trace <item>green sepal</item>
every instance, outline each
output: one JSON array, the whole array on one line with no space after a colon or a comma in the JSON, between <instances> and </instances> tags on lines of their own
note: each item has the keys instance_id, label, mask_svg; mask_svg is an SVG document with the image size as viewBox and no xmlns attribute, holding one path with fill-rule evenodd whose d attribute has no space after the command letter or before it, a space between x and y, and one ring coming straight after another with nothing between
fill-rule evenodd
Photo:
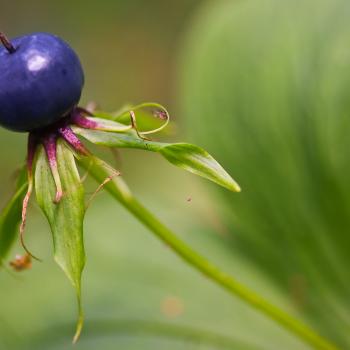
<instances>
[{"instance_id":1,"label":"green sepal","mask_svg":"<svg viewBox=\"0 0 350 350\"><path fill-rule=\"evenodd\" d=\"M158 152L164 156L169 162L176 166L205 178L234 192L240 192L241 190L239 186L223 168L208 152L197 146L186 143L176 143L170 144L161 147Z\"/></svg>"},{"instance_id":2,"label":"green sepal","mask_svg":"<svg viewBox=\"0 0 350 350\"><path fill-rule=\"evenodd\" d=\"M18 237L18 231L19 225L21 221L22 205L23 200L28 186L27 182L26 173L25 169L22 169L19 175L16 185L16 191L5 207L3 209L0 215L0 266L2 265L8 254L13 244Z\"/></svg>"},{"instance_id":3,"label":"green sepal","mask_svg":"<svg viewBox=\"0 0 350 350\"><path fill-rule=\"evenodd\" d=\"M57 155L58 171L61 179L63 191L63 196L61 200L58 204L54 204L56 189L55 184L44 149L41 147L38 152L35 170L35 188L37 200L40 207L48 220L52 232L54 248L54 258L57 263L62 269L71 282L76 291L78 301L79 317L74 342L78 339L83 325L83 315L81 303L81 277L85 262L85 256L83 240L83 221L85 212L84 191L72 152L60 139L57 144Z\"/></svg>"}]
</instances>

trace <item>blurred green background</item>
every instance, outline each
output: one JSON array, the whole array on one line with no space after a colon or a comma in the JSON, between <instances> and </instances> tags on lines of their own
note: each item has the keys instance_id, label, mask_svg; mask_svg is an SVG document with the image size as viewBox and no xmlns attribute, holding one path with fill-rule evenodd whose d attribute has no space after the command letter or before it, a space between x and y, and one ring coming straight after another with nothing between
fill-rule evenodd
<instances>
[{"instance_id":1,"label":"blurred green background","mask_svg":"<svg viewBox=\"0 0 350 350\"><path fill-rule=\"evenodd\" d=\"M10 2L0 1L0 28L11 37L34 31L48 31L62 36L77 50L85 69L86 83L81 105L93 100L104 110L114 110L129 102L156 101L167 106L178 126L172 139L197 143L211 152L243 187L242 194L233 194L170 166L156 156L133 151L124 151L117 165L140 200L187 242L232 275L280 307L312 326L343 349L350 348L350 253L350 187L348 163L350 112L350 4L348 0L256 0L222 1L181 0L175 1L50 1L34 0ZM87 213L85 227L87 262L83 279L83 298L87 323L76 349L291 349L308 349L305 345L273 322L226 293L186 265L105 194L100 194ZM19 274L0 271L0 349L69 349L77 312L74 291L51 257L52 244L48 226L33 200L27 227L27 243L35 253L44 259L44 263L35 263L32 270ZM14 172L24 161L26 136L0 130L0 201L3 206L14 188ZM87 192L93 191L97 185L87 182ZM106 152L104 157L115 160ZM21 252L16 246L12 253Z\"/></svg>"}]
</instances>

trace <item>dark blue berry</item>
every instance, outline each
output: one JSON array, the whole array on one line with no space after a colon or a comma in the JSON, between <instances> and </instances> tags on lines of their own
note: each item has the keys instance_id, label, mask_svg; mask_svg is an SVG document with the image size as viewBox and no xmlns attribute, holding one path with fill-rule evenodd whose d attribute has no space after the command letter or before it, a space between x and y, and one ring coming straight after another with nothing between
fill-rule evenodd
<instances>
[{"instance_id":1,"label":"dark blue berry","mask_svg":"<svg viewBox=\"0 0 350 350\"><path fill-rule=\"evenodd\" d=\"M4 46L0 45L0 126L16 131L31 131L45 127L56 122L69 113L79 102L84 81L84 74L78 57L69 45L56 36L45 33L35 33L23 36L14 39L6 46L3 39Z\"/></svg>"}]
</instances>

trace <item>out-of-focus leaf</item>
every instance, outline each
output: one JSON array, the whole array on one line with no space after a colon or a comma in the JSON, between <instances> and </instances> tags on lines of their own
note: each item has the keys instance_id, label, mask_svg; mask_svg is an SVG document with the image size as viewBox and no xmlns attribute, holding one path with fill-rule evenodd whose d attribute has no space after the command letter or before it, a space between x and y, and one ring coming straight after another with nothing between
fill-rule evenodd
<instances>
[{"instance_id":1,"label":"out-of-focus leaf","mask_svg":"<svg viewBox=\"0 0 350 350\"><path fill-rule=\"evenodd\" d=\"M2 211L0 217L0 265L2 264L8 253L12 245L18 236L18 227L21 221L22 202L25 195L27 189L27 185L25 177L21 174L17 184L16 192L8 203Z\"/></svg>"},{"instance_id":2,"label":"out-of-focus leaf","mask_svg":"<svg viewBox=\"0 0 350 350\"><path fill-rule=\"evenodd\" d=\"M116 133L92 130L74 127L74 131L88 140L93 143L110 147L131 148L136 148L159 153L171 163L186 170L216 183L232 191L236 192L240 191L240 187L214 158L204 150L197 146L185 143L177 143L173 144L156 142L142 139L138 136L134 130L123 133Z\"/></svg>"},{"instance_id":3,"label":"out-of-focus leaf","mask_svg":"<svg viewBox=\"0 0 350 350\"><path fill-rule=\"evenodd\" d=\"M84 192L76 166L72 152L62 142L58 142L57 149L58 170L61 178L64 195L58 204L54 204L56 188L45 152L41 149L39 152L35 170L35 188L38 203L48 220L52 231L54 247L54 256L57 263L63 270L73 285L77 294L79 309L79 318L75 340L79 337L83 322L83 317L81 303L81 276L85 261L85 257L83 241L83 220L85 211L84 198Z\"/></svg>"},{"instance_id":4,"label":"out-of-focus leaf","mask_svg":"<svg viewBox=\"0 0 350 350\"><path fill-rule=\"evenodd\" d=\"M350 349L350 268L350 235L350 164L349 159L350 101L349 97L350 81L350 2L346 0L310 0L304 1L253 0L213 2L204 7L194 24L186 45L180 88L183 115L191 134L197 142L205 144L215 153L219 154L229 172L233 170L245 191L244 195L233 197L218 189L226 215L223 220L232 233L232 255L240 254L275 283L290 299L292 304L323 335L334 341L343 349Z\"/></svg>"},{"instance_id":5,"label":"out-of-focus leaf","mask_svg":"<svg viewBox=\"0 0 350 350\"><path fill-rule=\"evenodd\" d=\"M201 329L191 326L184 326L169 322L160 322L149 320L133 320L128 319L124 320L105 320L87 321L85 326L87 331L83 341L82 338L82 348L85 346L84 341L103 337L111 337L114 341L118 341L118 336L130 336L133 338L140 337L153 338L158 339L159 346L161 346L161 340L165 339L171 342L183 342L183 348L199 349L208 348L219 350L237 349L242 350L262 350L262 347L246 342L239 340L234 337L224 336L219 333ZM69 332L70 325L55 325L54 327L48 328L31 342L31 349L39 346L44 343L49 350L53 347ZM171 349L173 348L170 342Z\"/></svg>"}]
</instances>

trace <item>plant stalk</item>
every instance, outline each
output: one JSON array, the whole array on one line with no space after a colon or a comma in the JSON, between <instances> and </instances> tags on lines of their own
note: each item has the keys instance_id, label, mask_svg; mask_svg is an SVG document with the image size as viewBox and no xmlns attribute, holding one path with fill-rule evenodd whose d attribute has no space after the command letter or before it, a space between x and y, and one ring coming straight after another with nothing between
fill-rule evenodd
<instances>
[{"instance_id":1,"label":"plant stalk","mask_svg":"<svg viewBox=\"0 0 350 350\"><path fill-rule=\"evenodd\" d=\"M234 278L222 271L187 245L132 196L122 179L118 177L106 184L105 189L154 234L171 248L179 256L193 267L208 277L215 283L225 289L231 294L238 297L276 322L287 330L295 334L299 338L310 345L315 349L326 350L337 350L338 348L306 325L270 303L257 294L238 282ZM100 184L109 176L108 168L103 169L103 164L98 158L92 157L83 158L79 161Z\"/></svg>"}]
</instances>

